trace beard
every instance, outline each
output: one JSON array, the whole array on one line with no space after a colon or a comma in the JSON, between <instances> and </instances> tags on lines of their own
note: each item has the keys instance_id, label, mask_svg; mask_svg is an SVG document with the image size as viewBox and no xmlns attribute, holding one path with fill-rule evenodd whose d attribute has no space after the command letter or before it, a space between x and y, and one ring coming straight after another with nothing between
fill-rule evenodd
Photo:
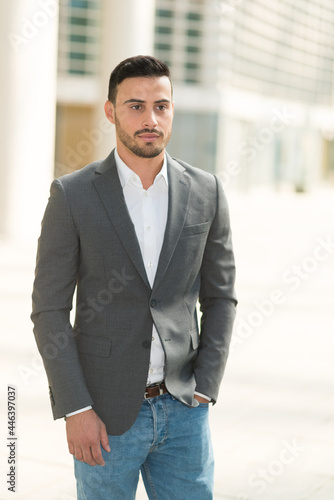
<instances>
[{"instance_id":1,"label":"beard","mask_svg":"<svg viewBox=\"0 0 334 500\"><path fill-rule=\"evenodd\" d=\"M139 157L144 158L153 158L157 156L164 151L170 139L171 135L171 131L166 135L161 131L149 129L143 129L136 132L135 133L133 138L122 128L116 116L115 117L115 121L116 133L119 139L122 143L128 149L134 154ZM157 145L154 140L154 142L148 142L140 146L135 140L136 136L144 133L151 133L158 134L162 139Z\"/></svg>"}]
</instances>

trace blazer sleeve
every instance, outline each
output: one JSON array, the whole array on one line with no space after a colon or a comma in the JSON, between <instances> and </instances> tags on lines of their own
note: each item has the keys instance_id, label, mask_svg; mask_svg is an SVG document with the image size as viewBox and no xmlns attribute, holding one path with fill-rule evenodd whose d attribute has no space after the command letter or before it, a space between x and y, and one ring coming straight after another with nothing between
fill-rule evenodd
<instances>
[{"instance_id":1,"label":"blazer sleeve","mask_svg":"<svg viewBox=\"0 0 334 500\"><path fill-rule=\"evenodd\" d=\"M64 188L60 180L52 182L49 200L42 223L41 234L38 243L35 277L32 297L33 301L33 306L31 318L34 324L34 332L38 348L43 360L49 383L50 398L54 419L60 418L73 411L94 404L87 389L78 355L75 339L75 333L70 322L70 314L77 278L79 255L79 238L77 229L74 223Z\"/></svg>"},{"instance_id":2,"label":"blazer sleeve","mask_svg":"<svg viewBox=\"0 0 334 500\"><path fill-rule=\"evenodd\" d=\"M216 204L216 213L210 229L204 253L201 271L201 284L199 298L200 306L202 314L201 321L200 342L198 355L194 368L196 383L196 391L210 396L214 403L217 399L219 388L225 369L236 311L237 302L234 289L235 279L235 264L232 243L229 213L227 202L221 183L215 176L217 193Z\"/></svg>"}]
</instances>

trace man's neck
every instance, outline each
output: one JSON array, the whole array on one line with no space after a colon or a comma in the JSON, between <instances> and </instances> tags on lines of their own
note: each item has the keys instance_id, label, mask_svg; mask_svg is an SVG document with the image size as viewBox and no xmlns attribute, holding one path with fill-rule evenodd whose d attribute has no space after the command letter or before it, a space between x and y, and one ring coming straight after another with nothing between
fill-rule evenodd
<instances>
[{"instance_id":1,"label":"man's neck","mask_svg":"<svg viewBox=\"0 0 334 500\"><path fill-rule=\"evenodd\" d=\"M153 183L155 178L161 170L163 164L165 151L162 152L157 156L153 158L143 158L138 156L134 154L130 151L124 149L117 146L117 151L120 157L125 164L133 171L138 175L141 180L144 189L147 190Z\"/></svg>"}]
</instances>

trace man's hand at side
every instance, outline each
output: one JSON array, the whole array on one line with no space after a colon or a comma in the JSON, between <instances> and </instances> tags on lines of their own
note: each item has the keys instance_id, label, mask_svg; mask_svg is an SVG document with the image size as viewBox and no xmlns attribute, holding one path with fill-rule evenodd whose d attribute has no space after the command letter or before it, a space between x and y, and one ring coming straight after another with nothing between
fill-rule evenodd
<instances>
[{"instance_id":1,"label":"man's hand at side","mask_svg":"<svg viewBox=\"0 0 334 500\"><path fill-rule=\"evenodd\" d=\"M110 452L109 439L107 434L105 425L92 408L81 413L67 417L66 426L67 439L69 451L77 460L82 461L92 466L98 465L103 466L105 465L102 455L101 448L101 444L105 451Z\"/></svg>"},{"instance_id":2,"label":"man's hand at side","mask_svg":"<svg viewBox=\"0 0 334 500\"><path fill-rule=\"evenodd\" d=\"M200 403L210 404L209 403L210 401L209 400L202 397L196 394L195 393L194 398Z\"/></svg>"}]
</instances>

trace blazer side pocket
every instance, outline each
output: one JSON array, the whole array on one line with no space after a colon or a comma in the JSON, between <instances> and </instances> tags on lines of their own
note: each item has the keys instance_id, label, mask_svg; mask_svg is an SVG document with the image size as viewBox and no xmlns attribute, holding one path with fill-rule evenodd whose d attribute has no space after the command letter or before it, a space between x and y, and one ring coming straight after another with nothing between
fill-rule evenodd
<instances>
[{"instance_id":1,"label":"blazer side pocket","mask_svg":"<svg viewBox=\"0 0 334 500\"><path fill-rule=\"evenodd\" d=\"M79 352L85 354L96 356L105 357L109 357L111 350L111 340L106 338L91 336L86 334L80 333L76 338L77 347Z\"/></svg>"},{"instance_id":2,"label":"blazer side pocket","mask_svg":"<svg viewBox=\"0 0 334 500\"><path fill-rule=\"evenodd\" d=\"M211 221L207 221L202 223L193 225L185 226L184 227L180 236L181 238L195 235L207 232L209 228L210 222Z\"/></svg>"}]
</instances>

